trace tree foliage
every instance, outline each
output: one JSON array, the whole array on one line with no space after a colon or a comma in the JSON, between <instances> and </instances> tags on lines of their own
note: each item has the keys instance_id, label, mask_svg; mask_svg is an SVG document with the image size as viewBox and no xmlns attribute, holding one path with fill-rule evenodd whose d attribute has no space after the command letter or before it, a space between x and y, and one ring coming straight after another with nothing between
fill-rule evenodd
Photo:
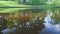
<instances>
[{"instance_id":1,"label":"tree foliage","mask_svg":"<svg viewBox=\"0 0 60 34\"><path fill-rule=\"evenodd\" d=\"M45 0L31 0L31 3L34 5L38 5L45 4Z\"/></svg>"}]
</instances>

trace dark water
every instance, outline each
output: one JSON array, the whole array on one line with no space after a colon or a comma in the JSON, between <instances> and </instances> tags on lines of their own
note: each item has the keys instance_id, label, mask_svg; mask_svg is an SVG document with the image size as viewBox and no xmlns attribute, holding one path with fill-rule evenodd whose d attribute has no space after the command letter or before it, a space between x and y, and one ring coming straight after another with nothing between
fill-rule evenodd
<instances>
[{"instance_id":1,"label":"dark water","mask_svg":"<svg viewBox=\"0 0 60 34\"><path fill-rule=\"evenodd\" d=\"M46 16L44 20L46 23L44 23L45 27L42 31L39 31L39 34L60 34L60 24L56 24L52 23L55 22L53 18L53 21L51 23L51 17L50 16ZM7 28L7 29L1 31L4 33L12 32L17 28L10 28L12 29Z\"/></svg>"},{"instance_id":2,"label":"dark water","mask_svg":"<svg viewBox=\"0 0 60 34\"><path fill-rule=\"evenodd\" d=\"M58 23L59 24L55 24L55 20L54 19L51 19L50 15L48 16L46 16L44 21L47 23L44 23L45 27L42 31L39 31L39 34L60 34L60 24ZM1 31L4 33L4 34L12 31L12 32L17 28L13 28L11 29L7 28L7 29ZM52 22L50 21L52 20Z\"/></svg>"}]
</instances>

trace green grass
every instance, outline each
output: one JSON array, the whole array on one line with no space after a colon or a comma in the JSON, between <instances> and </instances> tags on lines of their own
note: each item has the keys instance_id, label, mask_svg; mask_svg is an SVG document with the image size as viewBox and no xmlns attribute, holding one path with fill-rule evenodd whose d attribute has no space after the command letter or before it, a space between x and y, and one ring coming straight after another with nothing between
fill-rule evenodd
<instances>
[{"instance_id":1,"label":"green grass","mask_svg":"<svg viewBox=\"0 0 60 34\"><path fill-rule=\"evenodd\" d=\"M18 5L17 2L13 1L0 1L0 5L1 5L5 6L3 5L9 6L13 6Z\"/></svg>"},{"instance_id":2,"label":"green grass","mask_svg":"<svg viewBox=\"0 0 60 34\"><path fill-rule=\"evenodd\" d=\"M18 6L29 7L28 5L26 6L22 4L19 4L15 1L0 1L0 6ZM0 13L4 13L13 12L17 12L19 10L23 10L28 9L30 8L0 8Z\"/></svg>"},{"instance_id":3,"label":"green grass","mask_svg":"<svg viewBox=\"0 0 60 34\"><path fill-rule=\"evenodd\" d=\"M50 7L49 3L50 4L52 4L52 2L50 3L47 2L47 5L37 5L39 6L35 5L30 5L18 4L18 2L14 1L0 1L0 6L12 6L23 7L28 7L26 8L0 8L0 13L4 13L13 12L18 12L16 11L21 10L32 9L49 9ZM30 7L30 8L29 9L29 7Z\"/></svg>"},{"instance_id":4,"label":"green grass","mask_svg":"<svg viewBox=\"0 0 60 34\"><path fill-rule=\"evenodd\" d=\"M0 8L0 13L6 13L17 12L20 10L24 10L29 9L31 8L5 8L7 9L3 9L1 10Z\"/></svg>"}]
</instances>

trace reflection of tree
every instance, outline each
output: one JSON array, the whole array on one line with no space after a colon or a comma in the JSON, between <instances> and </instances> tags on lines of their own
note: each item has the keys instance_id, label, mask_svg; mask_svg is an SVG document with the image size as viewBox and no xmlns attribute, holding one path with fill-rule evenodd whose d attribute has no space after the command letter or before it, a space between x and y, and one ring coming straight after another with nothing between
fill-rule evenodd
<instances>
[{"instance_id":1,"label":"reflection of tree","mask_svg":"<svg viewBox=\"0 0 60 34\"><path fill-rule=\"evenodd\" d=\"M23 3L27 2L25 1L27 0L23 0Z\"/></svg>"}]
</instances>

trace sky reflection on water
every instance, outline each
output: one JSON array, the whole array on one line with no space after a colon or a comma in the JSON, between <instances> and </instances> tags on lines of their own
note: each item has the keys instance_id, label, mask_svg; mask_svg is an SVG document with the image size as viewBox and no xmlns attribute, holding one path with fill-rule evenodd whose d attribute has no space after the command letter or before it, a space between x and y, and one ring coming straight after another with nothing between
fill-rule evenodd
<instances>
[{"instance_id":1,"label":"sky reflection on water","mask_svg":"<svg viewBox=\"0 0 60 34\"><path fill-rule=\"evenodd\" d=\"M60 24L54 24L53 26L53 23L54 19L51 23L51 20L50 16L46 16L48 17L45 17L44 21L47 23L44 23L45 27L40 33L41 34L60 34Z\"/></svg>"}]
</instances>

